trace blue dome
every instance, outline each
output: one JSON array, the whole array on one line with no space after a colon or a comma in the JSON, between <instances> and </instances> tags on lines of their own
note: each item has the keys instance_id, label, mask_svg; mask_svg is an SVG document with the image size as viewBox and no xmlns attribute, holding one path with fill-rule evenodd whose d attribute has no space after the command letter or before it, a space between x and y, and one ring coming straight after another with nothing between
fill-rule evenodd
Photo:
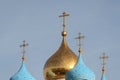
<instances>
[{"instance_id":1,"label":"blue dome","mask_svg":"<svg viewBox=\"0 0 120 80\"><path fill-rule=\"evenodd\" d=\"M79 54L77 62L75 66L73 66L75 67L70 70L66 72L66 80L95 80L95 77L94 72L89 69L84 63L81 56L83 55Z\"/></svg>"},{"instance_id":2,"label":"blue dome","mask_svg":"<svg viewBox=\"0 0 120 80\"><path fill-rule=\"evenodd\" d=\"M103 72L101 79L102 80L106 80L105 74Z\"/></svg>"},{"instance_id":3,"label":"blue dome","mask_svg":"<svg viewBox=\"0 0 120 80\"><path fill-rule=\"evenodd\" d=\"M10 78L10 80L37 80L33 77L32 76L27 70L25 64L25 62L23 61L21 66L19 70L15 75Z\"/></svg>"}]
</instances>

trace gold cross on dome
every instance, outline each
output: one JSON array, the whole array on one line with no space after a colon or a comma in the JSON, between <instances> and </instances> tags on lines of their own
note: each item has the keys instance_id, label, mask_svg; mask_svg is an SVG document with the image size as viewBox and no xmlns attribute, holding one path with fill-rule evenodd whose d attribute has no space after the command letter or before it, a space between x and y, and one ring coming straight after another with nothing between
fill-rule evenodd
<instances>
[{"instance_id":1,"label":"gold cross on dome","mask_svg":"<svg viewBox=\"0 0 120 80\"><path fill-rule=\"evenodd\" d=\"M23 53L22 51L23 54L22 59L24 62L25 58L25 51L26 53L25 49L28 45L29 44L24 41L26 40L24 40L22 45L19 46L23 48Z\"/></svg>"},{"instance_id":2,"label":"gold cross on dome","mask_svg":"<svg viewBox=\"0 0 120 80\"><path fill-rule=\"evenodd\" d=\"M62 15L61 15L58 17L63 17L63 31L65 31L65 25L66 27L65 22L65 17L70 15L65 12L63 12Z\"/></svg>"},{"instance_id":3,"label":"gold cross on dome","mask_svg":"<svg viewBox=\"0 0 120 80\"><path fill-rule=\"evenodd\" d=\"M81 35L80 31L78 34L78 37L74 38L79 40L78 47L79 45L79 50L77 51L81 53L82 52L81 47L81 39L85 38L83 37L85 36Z\"/></svg>"},{"instance_id":4,"label":"gold cross on dome","mask_svg":"<svg viewBox=\"0 0 120 80\"><path fill-rule=\"evenodd\" d=\"M108 59L108 56L104 53L100 56L100 60L101 58L103 62L102 63L103 67L105 64L105 59Z\"/></svg>"}]
</instances>

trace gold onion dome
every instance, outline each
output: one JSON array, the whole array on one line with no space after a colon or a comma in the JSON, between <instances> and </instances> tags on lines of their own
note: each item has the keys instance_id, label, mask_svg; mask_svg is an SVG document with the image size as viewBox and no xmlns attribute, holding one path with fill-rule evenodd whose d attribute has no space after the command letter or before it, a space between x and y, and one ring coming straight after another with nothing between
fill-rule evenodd
<instances>
[{"instance_id":1,"label":"gold onion dome","mask_svg":"<svg viewBox=\"0 0 120 80\"><path fill-rule=\"evenodd\" d=\"M44 74L45 80L58 79L65 79L65 75L67 71L74 67L75 64L77 60L77 57L68 46L66 40L66 31L63 30L62 35L63 37L62 42L60 46L56 52L47 60L44 66ZM62 16L63 18L66 16L63 16L67 14L65 13L64 12ZM63 28L65 25L66 24L63 24Z\"/></svg>"}]
</instances>

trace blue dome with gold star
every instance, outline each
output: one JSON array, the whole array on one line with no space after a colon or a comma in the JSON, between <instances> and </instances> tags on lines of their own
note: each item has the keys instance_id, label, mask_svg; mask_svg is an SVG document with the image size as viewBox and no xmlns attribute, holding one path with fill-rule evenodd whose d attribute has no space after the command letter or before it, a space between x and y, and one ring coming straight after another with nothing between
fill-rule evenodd
<instances>
[{"instance_id":1,"label":"blue dome with gold star","mask_svg":"<svg viewBox=\"0 0 120 80\"><path fill-rule=\"evenodd\" d=\"M75 68L73 68L67 72L66 73L66 80L95 80L95 76L94 72L87 67L84 63L82 59L82 55L80 54L79 54L77 62L75 66L73 67Z\"/></svg>"},{"instance_id":2,"label":"blue dome with gold star","mask_svg":"<svg viewBox=\"0 0 120 80\"><path fill-rule=\"evenodd\" d=\"M28 71L26 68L25 63L24 61L23 61L21 66L17 73L10 78L10 80L36 80Z\"/></svg>"}]
</instances>

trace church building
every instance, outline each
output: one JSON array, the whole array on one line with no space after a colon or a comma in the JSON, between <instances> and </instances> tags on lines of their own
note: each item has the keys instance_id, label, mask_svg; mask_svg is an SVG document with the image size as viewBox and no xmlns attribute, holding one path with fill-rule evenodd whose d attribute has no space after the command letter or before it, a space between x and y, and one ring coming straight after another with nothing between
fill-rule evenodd
<instances>
[{"instance_id":1,"label":"church building","mask_svg":"<svg viewBox=\"0 0 120 80\"><path fill-rule=\"evenodd\" d=\"M61 32L62 38L62 39L61 43L59 47L55 52L56 53L52 53L54 54L50 56L44 65L43 72L44 76L44 80L97 80L95 79L95 75L94 71L93 71L87 66L85 64L82 58L84 58L81 56L85 54L82 54L81 39L85 38L84 37L80 32L78 35L79 36L75 38L78 40L78 46L79 44L78 50L78 54L79 52L78 56L70 49L67 43L66 38L67 34L66 29L66 25L65 18L70 15L65 12L64 12L58 17L63 18L63 31ZM19 46L23 48L23 52L21 53L23 53L21 66L20 69L8 80L36 80L27 69L25 63L25 48L28 44L23 41L23 44ZM104 60L108 58L109 57L104 54L99 58L103 60L102 69L101 80L106 80L105 75L105 65Z\"/></svg>"}]
</instances>

